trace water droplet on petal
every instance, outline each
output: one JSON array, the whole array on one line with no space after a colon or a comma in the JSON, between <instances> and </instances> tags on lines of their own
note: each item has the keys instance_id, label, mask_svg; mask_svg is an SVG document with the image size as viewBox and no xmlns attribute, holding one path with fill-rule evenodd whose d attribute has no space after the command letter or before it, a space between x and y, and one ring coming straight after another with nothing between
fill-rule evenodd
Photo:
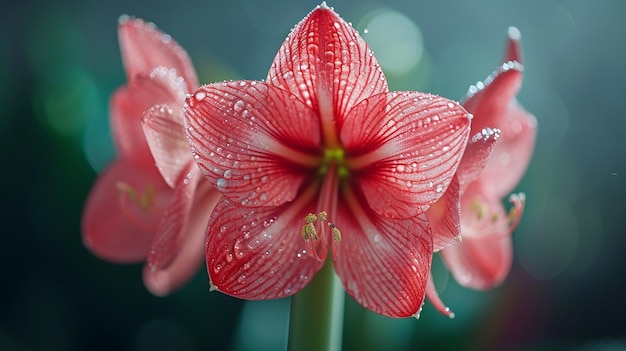
<instances>
[{"instance_id":1,"label":"water droplet on petal","mask_svg":"<svg viewBox=\"0 0 626 351\"><path fill-rule=\"evenodd\" d=\"M198 102L203 101L206 97L206 93L203 91L198 91L194 96L194 97Z\"/></svg>"},{"instance_id":2,"label":"water droplet on petal","mask_svg":"<svg viewBox=\"0 0 626 351\"><path fill-rule=\"evenodd\" d=\"M216 182L216 186L219 188L226 188L227 186L227 180L223 178L218 178Z\"/></svg>"},{"instance_id":3,"label":"water droplet on petal","mask_svg":"<svg viewBox=\"0 0 626 351\"><path fill-rule=\"evenodd\" d=\"M443 187L444 188L442 184L438 184L436 188L436 192L439 193L441 193L443 191Z\"/></svg>"},{"instance_id":4,"label":"water droplet on petal","mask_svg":"<svg viewBox=\"0 0 626 351\"><path fill-rule=\"evenodd\" d=\"M242 100L238 100L234 105L234 110L237 112L241 112L243 109L245 105L245 104Z\"/></svg>"}]
</instances>

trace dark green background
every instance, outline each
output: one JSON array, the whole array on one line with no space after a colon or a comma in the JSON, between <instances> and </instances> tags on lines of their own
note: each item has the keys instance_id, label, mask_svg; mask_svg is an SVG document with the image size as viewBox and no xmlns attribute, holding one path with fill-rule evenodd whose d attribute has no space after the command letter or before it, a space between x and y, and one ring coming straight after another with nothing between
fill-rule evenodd
<instances>
[{"instance_id":1,"label":"dark green background","mask_svg":"<svg viewBox=\"0 0 626 351\"><path fill-rule=\"evenodd\" d=\"M289 300L247 303L208 291L207 275L201 271L193 282L169 298L154 298L144 289L140 277L141 265L119 266L96 259L82 246L79 229L82 205L96 174L113 156L107 122L108 96L125 81L116 35L117 16L125 13L154 22L187 49L203 82L242 78L262 79L287 32L318 3L313 1L109 1L89 2L65 0L54 2L26 0L0 4L0 183L2 239L0 259L0 350L271 350L284 348ZM624 303L626 160L624 131L626 127L626 1L534 0L414 1L343 1L328 2L362 33L372 16L385 10L403 14L420 28L424 52L418 65L400 74L388 74L391 89L428 91L459 100L470 84L485 78L500 63L507 26L514 25L522 31L525 54L525 82L518 99L537 116L539 125L535 156L519 189L527 194L527 211L514 237L516 256L512 273L501 287L483 294L458 287L435 260L435 269L442 296L458 315L453 321L439 315L427 304L420 320L391 320L366 311L347 299L344 349L499 350L617 350L626 348L626 308ZM392 40L398 36L380 29L363 35L368 42L376 35Z\"/></svg>"}]
</instances>

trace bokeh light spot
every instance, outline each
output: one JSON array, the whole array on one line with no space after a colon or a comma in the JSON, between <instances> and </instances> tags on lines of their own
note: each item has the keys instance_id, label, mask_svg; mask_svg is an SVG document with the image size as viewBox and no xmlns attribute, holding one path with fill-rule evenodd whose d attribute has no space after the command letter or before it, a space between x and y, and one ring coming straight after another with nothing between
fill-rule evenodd
<instances>
[{"instance_id":1,"label":"bokeh light spot","mask_svg":"<svg viewBox=\"0 0 626 351\"><path fill-rule=\"evenodd\" d=\"M362 27L368 29L363 31L363 36L375 54L386 74L399 75L409 72L417 66L422 56L423 50L423 40L421 32L417 25L408 17L398 11L387 9L378 9L365 16Z\"/></svg>"},{"instance_id":2,"label":"bokeh light spot","mask_svg":"<svg viewBox=\"0 0 626 351\"><path fill-rule=\"evenodd\" d=\"M82 131L89 117L95 112L99 101L97 87L91 75L83 69L77 68L70 70L66 70L56 75L51 75L40 84L34 96L34 108L41 122L55 133L64 136L78 136Z\"/></svg>"}]
</instances>

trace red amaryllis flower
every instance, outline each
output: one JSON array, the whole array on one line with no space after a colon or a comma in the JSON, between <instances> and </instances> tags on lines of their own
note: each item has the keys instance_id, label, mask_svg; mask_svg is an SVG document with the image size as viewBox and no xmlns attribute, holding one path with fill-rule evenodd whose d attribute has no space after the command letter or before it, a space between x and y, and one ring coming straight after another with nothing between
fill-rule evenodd
<instances>
[{"instance_id":1,"label":"red amaryllis flower","mask_svg":"<svg viewBox=\"0 0 626 351\"><path fill-rule=\"evenodd\" d=\"M504 63L484 81L470 87L463 105L474 116L471 128L473 134L456 174L459 185L456 189L450 187L446 196L429 211L429 217L433 223L434 231L454 231L434 210L445 205L440 202L448 197L461 196L460 223L462 242L448 247L441 251L444 262L460 285L476 289L488 289L502 282L510 270L512 258L511 234L520 220L525 202L524 194L511 194L509 200L513 206L507 214L501 200L512 191L523 175L532 155L536 131L536 119L517 102L515 97L521 85L523 68L521 58L520 34L516 28L509 28L508 43ZM438 299L431 281L429 285L429 298L441 312L449 313Z\"/></svg>"},{"instance_id":2,"label":"red amaryllis flower","mask_svg":"<svg viewBox=\"0 0 626 351\"><path fill-rule=\"evenodd\" d=\"M146 287L155 295L165 295L188 281L202 263L204 227L207 223L202 218L207 207L215 204L219 195L206 181L199 187L200 173L192 158L182 124L182 105L189 88L196 89L198 85L195 71L185 51L172 39L144 21L123 16L119 23L119 38L128 84L115 92L111 100L111 122L113 139L119 155L94 184L84 208L82 227L84 244L96 255L106 260L119 263L130 263L148 260L143 276Z\"/></svg>"},{"instance_id":3,"label":"red amaryllis flower","mask_svg":"<svg viewBox=\"0 0 626 351\"><path fill-rule=\"evenodd\" d=\"M292 30L273 61L266 81L236 81L205 85L186 99L185 122L194 157L204 174L224 195L210 217L206 243L207 267L213 289L244 299L268 299L288 296L302 289L322 266L331 245L335 269L347 292L365 307L385 316L404 317L415 315L422 304L433 251L433 241L446 241L445 237L433 239L425 212L446 190L460 161L469 133L469 115L459 104L441 97L417 92L388 92L386 80L375 57L355 30L330 8L322 3Z\"/></svg>"}]
</instances>

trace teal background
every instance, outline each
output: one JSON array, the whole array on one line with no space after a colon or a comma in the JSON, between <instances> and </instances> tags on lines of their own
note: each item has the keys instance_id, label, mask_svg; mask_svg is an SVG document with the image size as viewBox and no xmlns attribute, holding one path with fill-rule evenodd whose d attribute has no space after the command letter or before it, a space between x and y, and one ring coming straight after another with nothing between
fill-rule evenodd
<instances>
[{"instance_id":1,"label":"teal background","mask_svg":"<svg viewBox=\"0 0 626 351\"><path fill-rule=\"evenodd\" d=\"M318 3L314 1L118 1L23 1L0 4L0 185L2 237L0 260L0 350L279 350L285 347L289 300L247 303L216 293L209 293L206 273L201 271L189 285L167 298L154 298L143 287L140 276L141 265L114 265L95 258L83 247L79 230L83 202L94 179L114 155L108 130L108 96L125 81L116 34L117 18L125 13L152 21L178 41L189 53L204 83L229 79L262 79L287 32ZM449 321L426 304L420 319L395 320L377 316L347 300L344 345L345 350L626 350L626 307L624 303L626 160L624 131L626 127L626 1L534 0L414 1L345 1L328 2L361 32L379 58L392 51L384 45L403 38L404 33L414 40L383 64L392 90L423 90L459 100L470 85L485 78L500 63L508 26L518 26L523 36L525 80L518 100L538 118L539 127L535 155L518 191L527 193L527 210L513 238L516 252L513 270L502 286L488 292L476 292L457 286L435 257L436 281L443 297L458 317ZM375 17L384 13L410 23L406 27L376 26Z\"/></svg>"}]
</instances>

